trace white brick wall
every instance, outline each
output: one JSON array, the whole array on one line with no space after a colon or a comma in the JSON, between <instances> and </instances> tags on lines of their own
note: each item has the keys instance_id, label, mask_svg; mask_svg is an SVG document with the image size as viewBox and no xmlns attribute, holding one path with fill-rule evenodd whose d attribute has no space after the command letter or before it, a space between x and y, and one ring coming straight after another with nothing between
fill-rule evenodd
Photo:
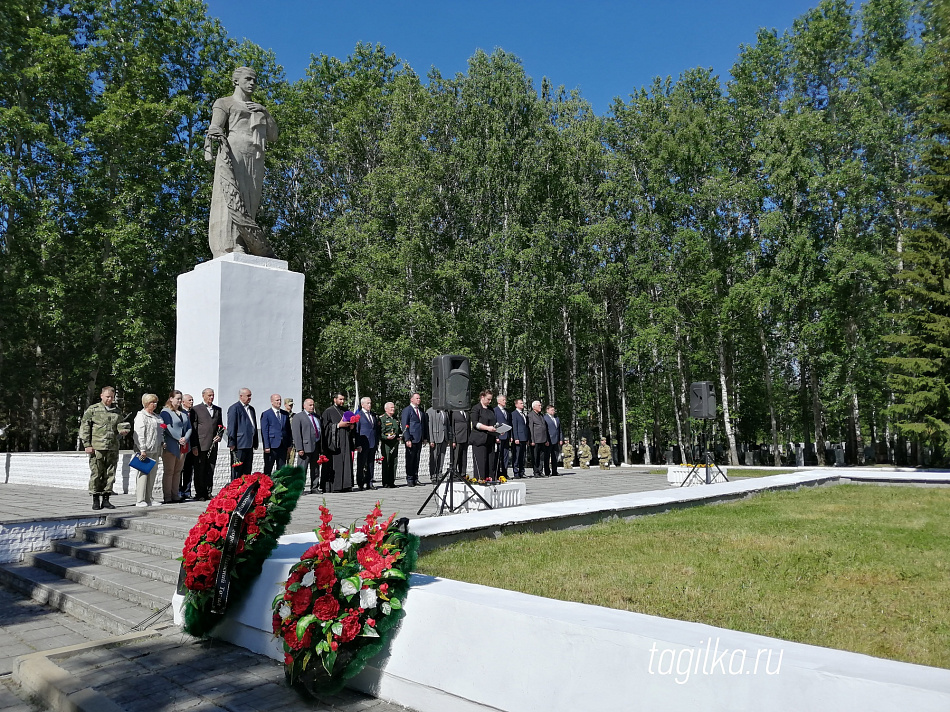
<instances>
[{"instance_id":1,"label":"white brick wall","mask_svg":"<svg viewBox=\"0 0 950 712\"><path fill-rule=\"evenodd\" d=\"M24 554L36 551L50 550L52 540L71 538L79 526L93 526L104 522L104 517L91 517L57 521L33 522L18 524L0 524L0 563L16 562L22 560Z\"/></svg>"}]
</instances>

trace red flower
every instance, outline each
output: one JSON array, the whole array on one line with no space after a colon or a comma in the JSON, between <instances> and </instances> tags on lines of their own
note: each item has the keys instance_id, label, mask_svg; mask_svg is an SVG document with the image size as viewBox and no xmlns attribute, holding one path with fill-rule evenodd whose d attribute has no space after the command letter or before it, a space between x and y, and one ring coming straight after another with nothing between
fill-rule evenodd
<instances>
[{"instance_id":1,"label":"red flower","mask_svg":"<svg viewBox=\"0 0 950 712\"><path fill-rule=\"evenodd\" d=\"M296 591L291 593L291 607L292 611L295 616L300 616L307 612L311 601L311 592L309 588L302 587Z\"/></svg>"},{"instance_id":2,"label":"red flower","mask_svg":"<svg viewBox=\"0 0 950 712\"><path fill-rule=\"evenodd\" d=\"M221 534L218 530L214 529L209 529L207 532L205 537L208 542L213 543L223 538Z\"/></svg>"},{"instance_id":3,"label":"red flower","mask_svg":"<svg viewBox=\"0 0 950 712\"><path fill-rule=\"evenodd\" d=\"M214 524L219 527L224 527L228 525L230 517L227 513L222 512L214 515Z\"/></svg>"},{"instance_id":4,"label":"red flower","mask_svg":"<svg viewBox=\"0 0 950 712\"><path fill-rule=\"evenodd\" d=\"M340 605L336 598L330 594L326 594L315 601L313 607L313 614L318 618L325 621L330 620L336 617L340 610Z\"/></svg>"},{"instance_id":5,"label":"red flower","mask_svg":"<svg viewBox=\"0 0 950 712\"><path fill-rule=\"evenodd\" d=\"M337 579L334 567L331 561L325 560L314 569L316 585L320 588L330 588L335 584Z\"/></svg>"},{"instance_id":6,"label":"red flower","mask_svg":"<svg viewBox=\"0 0 950 712\"><path fill-rule=\"evenodd\" d=\"M358 423L361 417L357 414L350 417L349 420L350 423Z\"/></svg>"},{"instance_id":7,"label":"red flower","mask_svg":"<svg viewBox=\"0 0 950 712\"><path fill-rule=\"evenodd\" d=\"M225 499L222 503L221 508L227 512L230 512L235 510L237 506L236 500L231 499Z\"/></svg>"},{"instance_id":8,"label":"red flower","mask_svg":"<svg viewBox=\"0 0 950 712\"><path fill-rule=\"evenodd\" d=\"M247 528L248 535L255 535L260 532L260 528L255 524L250 524Z\"/></svg>"},{"instance_id":9,"label":"red flower","mask_svg":"<svg viewBox=\"0 0 950 712\"><path fill-rule=\"evenodd\" d=\"M345 643L351 641L360 633L361 627L358 615L353 616L348 616L342 623L342 630L340 636L340 640Z\"/></svg>"},{"instance_id":10,"label":"red flower","mask_svg":"<svg viewBox=\"0 0 950 712\"><path fill-rule=\"evenodd\" d=\"M369 575L370 578L376 578L382 575L385 565L385 558L381 555L373 547L365 546L357 552L357 559Z\"/></svg>"},{"instance_id":11,"label":"red flower","mask_svg":"<svg viewBox=\"0 0 950 712\"><path fill-rule=\"evenodd\" d=\"M373 627L375 627L376 624L375 619L371 618L367 618L366 622L368 626Z\"/></svg>"},{"instance_id":12,"label":"red flower","mask_svg":"<svg viewBox=\"0 0 950 712\"><path fill-rule=\"evenodd\" d=\"M324 464L328 462L329 462L329 460L326 456L321 454L317 461L317 464Z\"/></svg>"},{"instance_id":13,"label":"red flower","mask_svg":"<svg viewBox=\"0 0 950 712\"><path fill-rule=\"evenodd\" d=\"M331 641L330 646L330 647L332 651L336 651L339 647L337 642L335 641Z\"/></svg>"},{"instance_id":14,"label":"red flower","mask_svg":"<svg viewBox=\"0 0 950 712\"><path fill-rule=\"evenodd\" d=\"M289 666L293 664L293 658L291 654L287 653L285 656L284 661L285 665Z\"/></svg>"},{"instance_id":15,"label":"red flower","mask_svg":"<svg viewBox=\"0 0 950 712\"><path fill-rule=\"evenodd\" d=\"M168 428L168 425L164 423L163 423L158 426L162 429L165 430L169 429Z\"/></svg>"}]
</instances>

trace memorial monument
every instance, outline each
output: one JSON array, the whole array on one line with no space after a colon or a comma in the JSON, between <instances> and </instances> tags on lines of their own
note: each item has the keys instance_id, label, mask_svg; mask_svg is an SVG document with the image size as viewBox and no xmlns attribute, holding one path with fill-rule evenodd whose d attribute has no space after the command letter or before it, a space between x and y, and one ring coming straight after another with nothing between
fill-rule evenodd
<instances>
[{"instance_id":1,"label":"memorial monument","mask_svg":"<svg viewBox=\"0 0 950 712\"><path fill-rule=\"evenodd\" d=\"M250 387L258 412L263 412L270 394L279 393L301 403L303 304L304 275L289 271L287 261L279 260L256 220L262 196L265 154L268 143L277 140L278 126L265 107L251 99L258 81L253 69L241 66L232 73L233 94L215 100L204 146L206 160L215 162L208 231L212 260L199 263L193 271L178 276L176 363L176 388L196 394L206 387L214 388L218 404L225 407L236 400L239 388Z\"/></svg>"}]
</instances>

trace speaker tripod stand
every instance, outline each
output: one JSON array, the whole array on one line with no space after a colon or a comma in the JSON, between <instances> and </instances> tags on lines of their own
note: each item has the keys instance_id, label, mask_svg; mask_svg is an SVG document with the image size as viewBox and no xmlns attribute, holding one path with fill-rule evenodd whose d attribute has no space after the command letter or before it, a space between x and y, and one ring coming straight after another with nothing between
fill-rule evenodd
<instances>
[{"instance_id":1,"label":"speaker tripod stand","mask_svg":"<svg viewBox=\"0 0 950 712\"><path fill-rule=\"evenodd\" d=\"M433 486L432 490L418 510L417 515L421 515L431 500L435 498L438 504L437 517L445 513L454 514L461 510L468 502L477 497L484 504L487 509L493 509L491 505L458 470L456 460L458 444L455 448L450 445L448 473L442 476ZM459 495L459 501L456 505L456 493L455 482L464 485Z\"/></svg>"},{"instance_id":2,"label":"speaker tripod stand","mask_svg":"<svg viewBox=\"0 0 950 712\"><path fill-rule=\"evenodd\" d=\"M693 464L686 477L680 485L681 488L687 486L692 482L699 484L712 484L713 480L711 473L711 466L716 468L717 472L728 482L728 478L715 461L710 462L710 456L708 446L708 429L711 421L708 419L704 419L704 425L702 435L703 448L705 464L705 480L699 475L698 471L700 463Z\"/></svg>"}]
</instances>

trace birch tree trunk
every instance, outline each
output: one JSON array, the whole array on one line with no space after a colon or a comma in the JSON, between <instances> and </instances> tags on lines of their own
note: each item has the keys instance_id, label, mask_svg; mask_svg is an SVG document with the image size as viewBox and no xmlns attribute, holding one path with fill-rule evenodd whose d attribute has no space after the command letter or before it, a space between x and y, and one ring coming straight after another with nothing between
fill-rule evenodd
<instances>
[{"instance_id":1,"label":"birch tree trunk","mask_svg":"<svg viewBox=\"0 0 950 712\"><path fill-rule=\"evenodd\" d=\"M812 411L814 430L815 447L817 459L820 466L826 466L824 451L824 441L821 430L821 408L818 381L816 369L810 367L809 372L812 395Z\"/></svg>"},{"instance_id":2,"label":"birch tree trunk","mask_svg":"<svg viewBox=\"0 0 950 712\"><path fill-rule=\"evenodd\" d=\"M720 398L723 411L724 432L727 439L729 450L730 464L735 466L739 464L735 437L730 419L729 400L729 389L727 378L726 358L724 340L721 330L718 335L718 343L717 348L719 361L720 383Z\"/></svg>"},{"instance_id":3,"label":"birch tree trunk","mask_svg":"<svg viewBox=\"0 0 950 712\"><path fill-rule=\"evenodd\" d=\"M764 377L766 388L766 393L768 401L772 435L773 457L773 463L776 467L781 465L781 458L779 448L777 419L775 409L773 390L773 385L770 362L766 338L760 321L758 332L763 359L764 369Z\"/></svg>"}]
</instances>

